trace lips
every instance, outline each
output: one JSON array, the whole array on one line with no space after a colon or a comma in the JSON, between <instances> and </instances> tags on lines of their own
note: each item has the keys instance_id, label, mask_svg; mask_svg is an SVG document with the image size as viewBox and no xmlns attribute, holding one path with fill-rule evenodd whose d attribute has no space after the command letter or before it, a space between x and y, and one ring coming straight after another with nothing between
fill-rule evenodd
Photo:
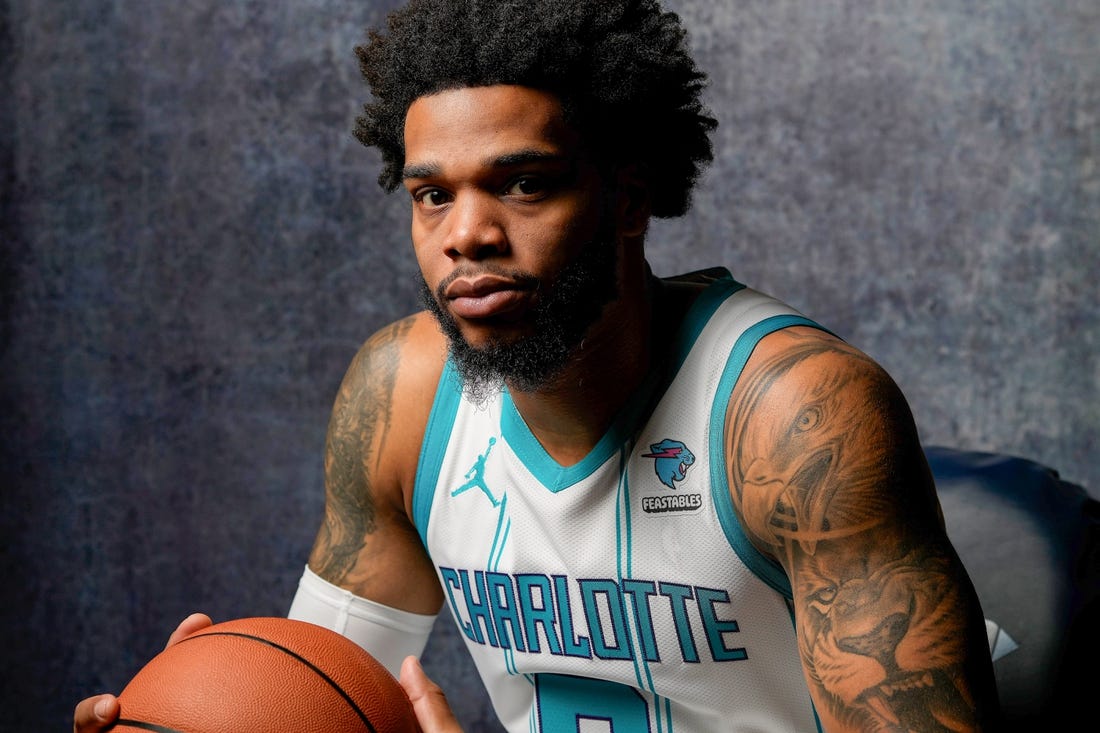
<instances>
[{"instance_id":1,"label":"lips","mask_svg":"<svg viewBox=\"0 0 1100 733\"><path fill-rule=\"evenodd\" d=\"M531 289L510 279L489 275L485 275L474 278L458 278L446 287L444 294L455 316L465 319L485 319L517 314L524 307L531 295Z\"/></svg>"}]
</instances>

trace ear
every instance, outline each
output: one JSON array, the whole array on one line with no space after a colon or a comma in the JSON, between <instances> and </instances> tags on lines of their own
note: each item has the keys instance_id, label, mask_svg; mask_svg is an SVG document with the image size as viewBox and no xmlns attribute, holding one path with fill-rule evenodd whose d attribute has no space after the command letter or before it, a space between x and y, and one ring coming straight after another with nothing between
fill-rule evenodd
<instances>
[{"instance_id":1,"label":"ear","mask_svg":"<svg viewBox=\"0 0 1100 733\"><path fill-rule=\"evenodd\" d=\"M649 184L641 166L636 164L619 167L615 172L616 192L616 212L619 235L629 237L641 237L648 227L651 212Z\"/></svg>"}]
</instances>

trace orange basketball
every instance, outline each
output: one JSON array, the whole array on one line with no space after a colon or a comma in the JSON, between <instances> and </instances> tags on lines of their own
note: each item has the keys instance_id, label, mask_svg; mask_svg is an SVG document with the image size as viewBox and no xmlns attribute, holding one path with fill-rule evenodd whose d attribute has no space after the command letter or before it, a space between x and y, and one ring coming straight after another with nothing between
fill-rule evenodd
<instances>
[{"instance_id":1,"label":"orange basketball","mask_svg":"<svg viewBox=\"0 0 1100 733\"><path fill-rule=\"evenodd\" d=\"M352 733L419 733L410 701L396 679L379 662L353 642L332 631L312 624L283 618L245 618L217 624L201 630L164 650L143 667L120 694L121 716L115 732L156 731L160 733Z\"/></svg>"}]
</instances>

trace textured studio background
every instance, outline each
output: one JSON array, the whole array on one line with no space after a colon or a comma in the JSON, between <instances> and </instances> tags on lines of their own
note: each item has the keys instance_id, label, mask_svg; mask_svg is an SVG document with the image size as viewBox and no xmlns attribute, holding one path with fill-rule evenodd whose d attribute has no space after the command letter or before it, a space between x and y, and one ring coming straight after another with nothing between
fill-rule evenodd
<instances>
[{"instance_id":1,"label":"textured studio background","mask_svg":"<svg viewBox=\"0 0 1100 733\"><path fill-rule=\"evenodd\" d=\"M4 723L14 730L67 730L74 701L96 691L118 690L189 611L205 610L217 618L285 614L322 511L321 458L327 414L346 363L370 332L416 308L404 196L384 196L374 183L379 159L349 135L364 94L352 50L365 27L379 23L393 2L306 0L0 0L0 553ZM1052 465L1066 478L1100 494L1097 436L1100 419L1100 10L1094 0L897 0L677 0L702 66L713 75L708 97L719 120L715 160L686 219L653 226L650 258L660 275L724 263L742 280L791 302L882 362L909 396L925 443L1012 453ZM472 730L492 730L454 636L441 630L426 658Z\"/></svg>"}]
</instances>

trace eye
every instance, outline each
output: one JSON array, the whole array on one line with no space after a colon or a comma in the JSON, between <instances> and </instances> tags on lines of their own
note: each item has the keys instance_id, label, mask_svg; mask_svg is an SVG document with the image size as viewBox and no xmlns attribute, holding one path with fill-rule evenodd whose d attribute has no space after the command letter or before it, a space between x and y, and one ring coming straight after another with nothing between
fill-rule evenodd
<instances>
[{"instance_id":1,"label":"eye","mask_svg":"<svg viewBox=\"0 0 1100 733\"><path fill-rule=\"evenodd\" d=\"M830 606L835 602L839 592L837 587L832 585L828 585L817 590L810 595L809 599L810 605L823 615L828 615Z\"/></svg>"},{"instance_id":2,"label":"eye","mask_svg":"<svg viewBox=\"0 0 1100 733\"><path fill-rule=\"evenodd\" d=\"M820 408L816 406L811 406L802 410L797 417L793 426L794 432L806 432L815 428L820 422L822 417Z\"/></svg>"},{"instance_id":3,"label":"eye","mask_svg":"<svg viewBox=\"0 0 1100 733\"><path fill-rule=\"evenodd\" d=\"M512 181L505 190L506 195L520 196L530 198L539 197L546 194L548 190L547 182L541 177L529 175L524 175Z\"/></svg>"},{"instance_id":4,"label":"eye","mask_svg":"<svg viewBox=\"0 0 1100 733\"><path fill-rule=\"evenodd\" d=\"M450 202L452 197L446 192L441 189L435 188L426 188L414 192L413 199L416 203L424 208L431 209L440 207Z\"/></svg>"}]
</instances>

